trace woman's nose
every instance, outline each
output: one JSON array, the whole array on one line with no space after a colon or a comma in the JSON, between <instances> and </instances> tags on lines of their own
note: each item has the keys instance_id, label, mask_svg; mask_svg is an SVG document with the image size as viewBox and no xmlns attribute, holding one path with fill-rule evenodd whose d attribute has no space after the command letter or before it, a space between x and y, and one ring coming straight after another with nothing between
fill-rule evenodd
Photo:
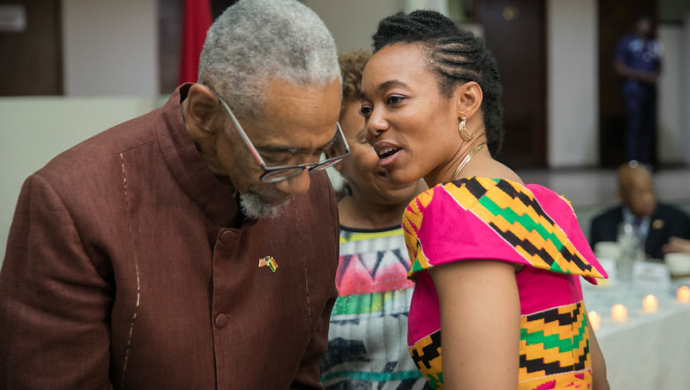
<instances>
[{"instance_id":1,"label":"woman's nose","mask_svg":"<svg viewBox=\"0 0 690 390\"><path fill-rule=\"evenodd\" d=\"M367 130L367 139L368 143L373 144L378 136L379 136L389 128L388 122L380 115L375 111L373 111L366 124Z\"/></svg>"}]
</instances>

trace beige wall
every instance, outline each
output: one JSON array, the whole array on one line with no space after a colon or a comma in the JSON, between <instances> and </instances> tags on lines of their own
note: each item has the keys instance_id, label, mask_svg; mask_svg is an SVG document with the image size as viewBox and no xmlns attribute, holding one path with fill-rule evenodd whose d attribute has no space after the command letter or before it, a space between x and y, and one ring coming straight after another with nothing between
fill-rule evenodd
<instances>
[{"instance_id":1,"label":"beige wall","mask_svg":"<svg viewBox=\"0 0 690 390\"><path fill-rule=\"evenodd\" d=\"M371 49L372 42L371 38L377 27L380 19L403 10L405 6L405 0L341 0L335 1L313 0L302 0L305 4L315 11L322 19L333 35L339 52L363 49Z\"/></svg>"},{"instance_id":2,"label":"beige wall","mask_svg":"<svg viewBox=\"0 0 690 390\"><path fill-rule=\"evenodd\" d=\"M683 143L684 147L684 157L683 161L690 167L690 12L684 16L684 28L682 40L683 53L681 59L681 65L682 73L680 82L683 86L683 93L681 97L684 105L682 110L683 114L682 123L682 132L684 135L684 139Z\"/></svg>"},{"instance_id":3,"label":"beige wall","mask_svg":"<svg viewBox=\"0 0 690 390\"><path fill-rule=\"evenodd\" d=\"M103 97L77 98L44 97L46 98L0 98L0 176L2 184L0 191L0 259L4 259L5 245L21 185L28 176L39 169L59 153L99 132L124 121L141 115L161 105L164 101L159 98Z\"/></svg>"},{"instance_id":4,"label":"beige wall","mask_svg":"<svg viewBox=\"0 0 690 390\"><path fill-rule=\"evenodd\" d=\"M548 165L553 168L564 167L595 166L598 162L598 119L597 24L597 0L547 0L547 36L548 88L547 106L548 130Z\"/></svg>"},{"instance_id":5,"label":"beige wall","mask_svg":"<svg viewBox=\"0 0 690 390\"><path fill-rule=\"evenodd\" d=\"M116 1L96 0L62 0L63 25L63 42L65 95L70 96L124 95L139 96L153 96L158 94L158 54L156 0L120 0Z\"/></svg>"},{"instance_id":6,"label":"beige wall","mask_svg":"<svg viewBox=\"0 0 690 390\"><path fill-rule=\"evenodd\" d=\"M662 67L662 73L659 81L658 112L657 116L658 124L657 130L658 134L657 153L658 158L661 163L678 163L683 161L685 156L690 150L686 148L684 141L683 120L683 115L690 107L687 101L683 99L683 72L683 33L684 29L682 25L660 25L658 31L658 37L664 48Z\"/></svg>"}]
</instances>

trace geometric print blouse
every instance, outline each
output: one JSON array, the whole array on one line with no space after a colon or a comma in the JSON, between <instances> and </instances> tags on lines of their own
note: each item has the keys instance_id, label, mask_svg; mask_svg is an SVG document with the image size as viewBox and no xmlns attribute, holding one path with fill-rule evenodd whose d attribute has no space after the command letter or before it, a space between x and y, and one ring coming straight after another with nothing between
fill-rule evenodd
<instances>
[{"instance_id":1,"label":"geometric print blouse","mask_svg":"<svg viewBox=\"0 0 690 390\"><path fill-rule=\"evenodd\" d=\"M402 228L398 225L389 228L379 229L354 229L340 226L340 256L335 280L338 294L330 319L328 350L321 359L321 382L326 390L368 390L379 389L420 390L428 388L427 382L409 356L407 346L404 342L407 334L408 313L415 284L407 278L411 265L406 248Z\"/></svg>"},{"instance_id":2,"label":"geometric print blouse","mask_svg":"<svg viewBox=\"0 0 690 390\"><path fill-rule=\"evenodd\" d=\"M433 281L426 270L434 266L462 260L490 259L524 265L516 275L520 304L519 389L590 389L592 381L589 342L590 338L580 284L580 275L593 284L607 275L594 256L582 232L569 202L549 189L538 185L523 185L509 180L473 177L438 185L421 194L411 202L404 213L402 226L412 266L409 276L416 283L409 314L408 333L408 348L414 362L433 388L443 389L443 374L439 304Z\"/></svg>"}]
</instances>

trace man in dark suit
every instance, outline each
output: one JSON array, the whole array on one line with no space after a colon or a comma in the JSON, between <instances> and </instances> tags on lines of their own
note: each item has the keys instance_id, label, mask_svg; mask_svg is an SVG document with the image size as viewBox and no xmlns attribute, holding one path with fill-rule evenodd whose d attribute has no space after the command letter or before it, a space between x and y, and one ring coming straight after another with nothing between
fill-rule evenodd
<instances>
[{"instance_id":1,"label":"man in dark suit","mask_svg":"<svg viewBox=\"0 0 690 390\"><path fill-rule=\"evenodd\" d=\"M621 223L628 222L636 226L644 243L644 251L648 258L655 259L663 259L662 247L669 242L670 237L690 238L690 217L678 208L658 202L649 171L643 166L634 161L624 164L618 169L617 174L619 187L617 193L621 205L609 209L592 219L590 243L593 248L600 241L617 241L618 228Z\"/></svg>"}]
</instances>

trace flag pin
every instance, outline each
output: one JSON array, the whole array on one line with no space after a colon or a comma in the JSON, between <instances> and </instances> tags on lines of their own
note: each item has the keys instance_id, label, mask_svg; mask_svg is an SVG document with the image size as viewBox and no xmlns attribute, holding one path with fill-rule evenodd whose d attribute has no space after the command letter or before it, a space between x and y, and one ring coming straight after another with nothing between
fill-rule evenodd
<instances>
[{"instance_id":1,"label":"flag pin","mask_svg":"<svg viewBox=\"0 0 690 390\"><path fill-rule=\"evenodd\" d=\"M263 258L260 258L258 263L258 267L263 267L268 266L271 270L271 271L275 273L278 266L275 260L272 256L267 256Z\"/></svg>"}]
</instances>

